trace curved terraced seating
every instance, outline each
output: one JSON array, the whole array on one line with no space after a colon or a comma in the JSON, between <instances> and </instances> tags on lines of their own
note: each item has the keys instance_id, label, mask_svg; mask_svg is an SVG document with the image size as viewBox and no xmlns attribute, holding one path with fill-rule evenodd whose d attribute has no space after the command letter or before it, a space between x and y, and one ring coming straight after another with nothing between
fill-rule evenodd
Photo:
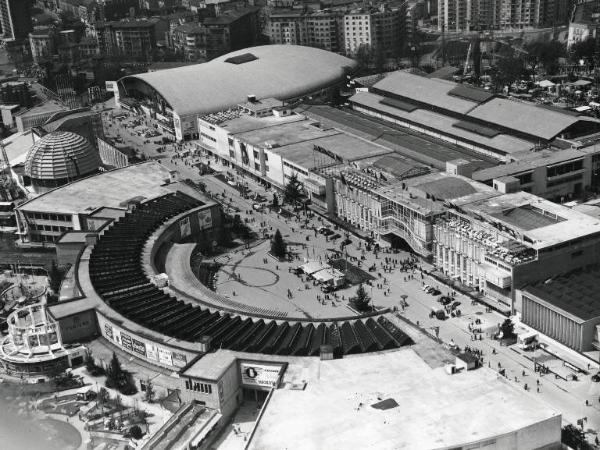
<instances>
[{"instance_id":1,"label":"curved terraced seating","mask_svg":"<svg viewBox=\"0 0 600 450\"><path fill-rule=\"evenodd\" d=\"M186 341L197 342L210 335L213 348L224 348L241 351L294 356L318 356L322 345L331 345L335 356L395 348L411 343L410 338L381 315L377 320L370 318L362 318L330 323L314 323L296 320L284 321L282 315L275 312L268 319L264 317L269 311L259 308L249 312L247 305L238 315L230 310L237 302L224 300L222 305L230 307L228 311L214 311L199 305L187 303L170 294L166 293L149 281L142 267L142 254L146 241L164 222L192 208L200 206L200 202L183 194L175 193L143 203L112 224L102 235L92 251L89 264L91 281L96 291L109 306L125 317L151 330ZM253 317L252 312L262 317ZM251 315L244 318L239 315Z\"/></svg>"}]
</instances>

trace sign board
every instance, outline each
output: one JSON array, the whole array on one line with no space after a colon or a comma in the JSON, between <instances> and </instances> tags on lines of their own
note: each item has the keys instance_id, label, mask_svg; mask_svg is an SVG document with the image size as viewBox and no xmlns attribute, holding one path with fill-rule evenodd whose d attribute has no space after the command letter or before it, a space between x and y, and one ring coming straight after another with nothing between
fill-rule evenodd
<instances>
[{"instance_id":1,"label":"sign board","mask_svg":"<svg viewBox=\"0 0 600 450\"><path fill-rule=\"evenodd\" d=\"M187 363L187 358L185 354L183 354L175 352L171 352L172 362L173 365L179 367L184 367Z\"/></svg>"},{"instance_id":2,"label":"sign board","mask_svg":"<svg viewBox=\"0 0 600 450\"><path fill-rule=\"evenodd\" d=\"M208 210L203 210L198 212L199 227L202 230L213 227L212 226L212 216L211 209L206 209Z\"/></svg>"},{"instance_id":3,"label":"sign board","mask_svg":"<svg viewBox=\"0 0 600 450\"><path fill-rule=\"evenodd\" d=\"M155 361L159 361L158 350L157 346L154 346L156 345L150 343L146 343L146 356L147 358Z\"/></svg>"},{"instance_id":4,"label":"sign board","mask_svg":"<svg viewBox=\"0 0 600 450\"><path fill-rule=\"evenodd\" d=\"M272 388L277 382L282 369L282 365L264 364L249 362L240 362L240 368L242 381L242 385L249 387L259 387Z\"/></svg>"},{"instance_id":5,"label":"sign board","mask_svg":"<svg viewBox=\"0 0 600 450\"><path fill-rule=\"evenodd\" d=\"M131 336L125 333L121 332L121 343L124 348L128 350L133 351L133 345Z\"/></svg>"},{"instance_id":6,"label":"sign board","mask_svg":"<svg viewBox=\"0 0 600 450\"><path fill-rule=\"evenodd\" d=\"M112 340L114 340L113 330L111 325L107 323L104 324L104 329L105 333L104 333L106 337Z\"/></svg>"},{"instance_id":7,"label":"sign board","mask_svg":"<svg viewBox=\"0 0 600 450\"><path fill-rule=\"evenodd\" d=\"M191 235L191 231L190 220L189 216L180 220L179 224L180 228L181 239Z\"/></svg>"},{"instance_id":8,"label":"sign board","mask_svg":"<svg viewBox=\"0 0 600 450\"><path fill-rule=\"evenodd\" d=\"M158 351L159 361L163 364L169 365L173 365L172 359L171 356L171 352L160 347L158 347Z\"/></svg>"},{"instance_id":9,"label":"sign board","mask_svg":"<svg viewBox=\"0 0 600 450\"><path fill-rule=\"evenodd\" d=\"M115 81L106 81L105 84L105 90L108 92L115 92L117 87L117 82Z\"/></svg>"},{"instance_id":10,"label":"sign board","mask_svg":"<svg viewBox=\"0 0 600 450\"><path fill-rule=\"evenodd\" d=\"M132 341L133 351L145 357L146 355L146 347L145 343L138 340L132 337Z\"/></svg>"}]
</instances>

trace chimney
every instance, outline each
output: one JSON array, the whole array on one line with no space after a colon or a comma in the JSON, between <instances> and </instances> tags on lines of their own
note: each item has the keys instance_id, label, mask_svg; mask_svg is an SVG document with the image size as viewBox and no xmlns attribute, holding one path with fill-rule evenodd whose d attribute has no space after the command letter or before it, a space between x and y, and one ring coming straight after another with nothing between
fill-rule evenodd
<instances>
[{"instance_id":1,"label":"chimney","mask_svg":"<svg viewBox=\"0 0 600 450\"><path fill-rule=\"evenodd\" d=\"M248 102L252 103L256 103L257 101L256 96L252 94L251 94L247 96Z\"/></svg>"}]
</instances>

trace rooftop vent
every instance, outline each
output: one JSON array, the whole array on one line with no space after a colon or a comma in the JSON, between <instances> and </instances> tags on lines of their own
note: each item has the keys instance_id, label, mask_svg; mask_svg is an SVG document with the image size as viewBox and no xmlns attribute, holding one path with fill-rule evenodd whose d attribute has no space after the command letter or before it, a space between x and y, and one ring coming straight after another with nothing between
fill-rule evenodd
<instances>
[{"instance_id":1,"label":"rooftop vent","mask_svg":"<svg viewBox=\"0 0 600 450\"><path fill-rule=\"evenodd\" d=\"M250 53L246 53L238 55L226 59L225 62L233 64L238 65L253 61L258 59L259 58Z\"/></svg>"}]
</instances>

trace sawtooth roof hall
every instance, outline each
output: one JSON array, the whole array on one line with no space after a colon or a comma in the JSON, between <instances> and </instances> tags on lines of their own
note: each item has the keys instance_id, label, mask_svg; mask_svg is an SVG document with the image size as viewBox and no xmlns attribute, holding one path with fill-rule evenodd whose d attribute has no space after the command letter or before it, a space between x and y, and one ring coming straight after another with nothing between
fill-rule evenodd
<instances>
[{"instance_id":1,"label":"sawtooth roof hall","mask_svg":"<svg viewBox=\"0 0 600 450\"><path fill-rule=\"evenodd\" d=\"M307 97L318 97L327 96L332 88L346 81L346 76L355 70L356 61L318 48L290 45L266 45L236 51L205 63L128 76L119 80L119 95L122 101L132 97L148 106L156 107L158 112L164 116L173 115L174 130L178 139L183 139L197 133L196 117L228 109L246 101L251 94L258 99L271 98L286 101Z\"/></svg>"},{"instance_id":2,"label":"sawtooth roof hall","mask_svg":"<svg viewBox=\"0 0 600 450\"><path fill-rule=\"evenodd\" d=\"M444 140L507 162L518 158L518 153L528 152L537 145L549 143L558 137L569 139L595 132L600 129L600 121L556 108L526 103L498 97L487 91L440 79L428 78L403 71L398 71L390 74L370 88L368 92L358 92L350 98L353 109Z\"/></svg>"}]
</instances>

